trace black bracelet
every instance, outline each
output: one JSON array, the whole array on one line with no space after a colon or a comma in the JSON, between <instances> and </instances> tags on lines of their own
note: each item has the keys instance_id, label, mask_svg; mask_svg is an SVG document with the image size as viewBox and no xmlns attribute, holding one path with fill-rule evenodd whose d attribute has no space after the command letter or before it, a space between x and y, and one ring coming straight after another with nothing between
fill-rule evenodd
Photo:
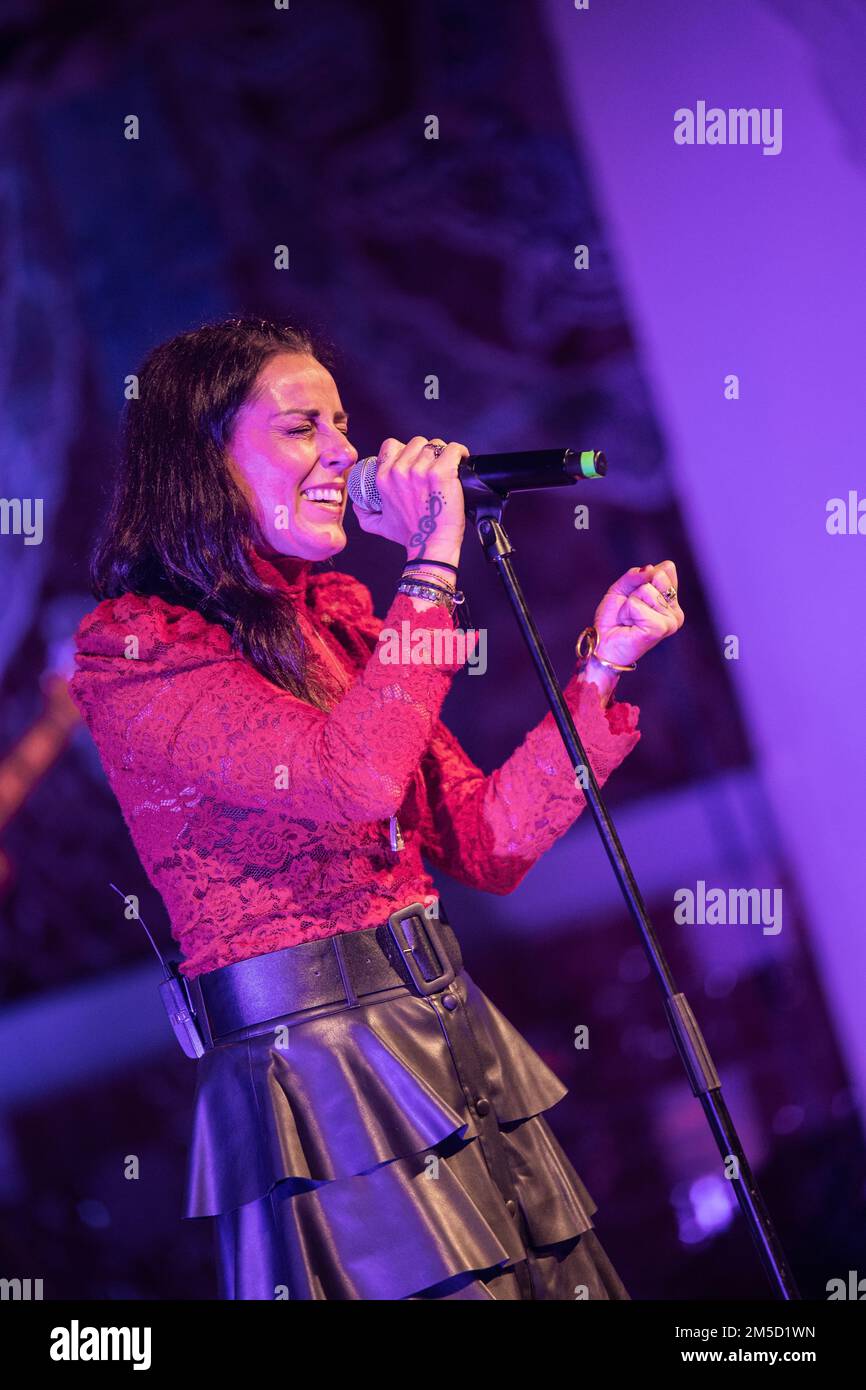
<instances>
[{"instance_id":1,"label":"black bracelet","mask_svg":"<svg viewBox=\"0 0 866 1390\"><path fill-rule=\"evenodd\" d=\"M407 561L403 568L422 566L437 566L445 568L458 575L458 568L450 563L431 560L416 559L412 561Z\"/></svg>"}]
</instances>

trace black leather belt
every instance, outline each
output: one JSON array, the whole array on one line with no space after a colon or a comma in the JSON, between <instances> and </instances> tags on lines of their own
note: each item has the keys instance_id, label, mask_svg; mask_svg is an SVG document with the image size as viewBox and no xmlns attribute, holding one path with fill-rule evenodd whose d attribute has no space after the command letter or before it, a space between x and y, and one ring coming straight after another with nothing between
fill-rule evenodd
<instances>
[{"instance_id":1,"label":"black leather belt","mask_svg":"<svg viewBox=\"0 0 866 1390\"><path fill-rule=\"evenodd\" d=\"M463 966L459 945L439 906L439 918L430 917L422 904L417 901L392 914L383 926L343 933L256 956L200 975L186 982L197 1023L207 1047L269 1031L275 1023L355 1007L408 990L427 997L446 989Z\"/></svg>"}]
</instances>

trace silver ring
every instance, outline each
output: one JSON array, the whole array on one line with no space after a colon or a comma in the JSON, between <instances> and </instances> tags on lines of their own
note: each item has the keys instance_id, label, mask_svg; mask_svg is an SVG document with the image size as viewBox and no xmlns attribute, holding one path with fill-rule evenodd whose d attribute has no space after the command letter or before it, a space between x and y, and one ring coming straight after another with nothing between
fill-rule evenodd
<instances>
[{"instance_id":1,"label":"silver ring","mask_svg":"<svg viewBox=\"0 0 866 1390\"><path fill-rule=\"evenodd\" d=\"M423 447L432 449L437 460L441 455L441 454L447 446L446 444L436 444L429 442Z\"/></svg>"}]
</instances>

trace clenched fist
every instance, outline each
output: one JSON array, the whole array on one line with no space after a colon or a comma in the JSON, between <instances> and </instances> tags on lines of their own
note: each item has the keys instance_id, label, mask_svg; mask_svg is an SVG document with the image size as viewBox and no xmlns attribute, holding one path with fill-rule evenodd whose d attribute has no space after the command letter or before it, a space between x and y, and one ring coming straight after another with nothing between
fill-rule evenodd
<instances>
[{"instance_id":1,"label":"clenched fist","mask_svg":"<svg viewBox=\"0 0 866 1390\"><path fill-rule=\"evenodd\" d=\"M658 564L631 568L609 588L597 608L593 622L599 636L595 654L606 661L625 666L637 661L657 644L677 631L683 624L685 616L677 596L678 579L674 561L667 560Z\"/></svg>"}]
</instances>

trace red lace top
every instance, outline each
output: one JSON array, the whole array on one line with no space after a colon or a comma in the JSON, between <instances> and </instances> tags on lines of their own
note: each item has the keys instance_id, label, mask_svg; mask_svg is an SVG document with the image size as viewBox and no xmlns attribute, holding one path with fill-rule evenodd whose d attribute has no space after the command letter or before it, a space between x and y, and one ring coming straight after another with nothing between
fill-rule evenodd
<instances>
[{"instance_id":1,"label":"red lace top","mask_svg":"<svg viewBox=\"0 0 866 1390\"><path fill-rule=\"evenodd\" d=\"M338 570L311 574L311 561L290 561L286 573L255 555L258 575L293 595L310 658L320 660L334 697L327 713L274 686L232 647L228 631L193 610L134 593L101 602L80 624L71 696L86 721L146 872L165 903L188 977L244 958L324 936L381 924L398 907L436 897L421 855L462 883L499 894L509 893L582 811L585 801L549 712L501 767L487 776L472 762L438 715L463 655L440 663L434 633L454 624L444 607L417 612L410 598L397 593L383 622L374 616L369 589ZM575 672L564 691L598 780L604 782L638 741L636 706L614 702L603 710L595 686L578 683ZM381 628L405 634L410 652L426 630L436 663L382 661L378 638ZM404 847L391 848L396 813Z\"/></svg>"}]
</instances>

